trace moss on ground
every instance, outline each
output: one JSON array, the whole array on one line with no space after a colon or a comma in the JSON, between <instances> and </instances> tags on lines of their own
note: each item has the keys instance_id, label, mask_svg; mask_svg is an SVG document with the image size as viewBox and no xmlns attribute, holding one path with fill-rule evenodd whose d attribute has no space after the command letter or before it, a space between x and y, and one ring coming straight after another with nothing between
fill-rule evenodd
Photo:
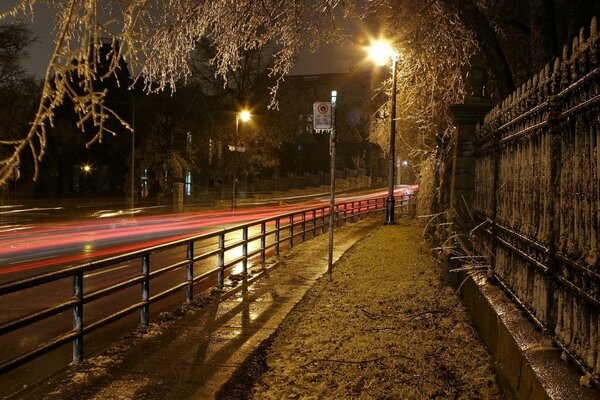
<instances>
[{"instance_id":1,"label":"moss on ground","mask_svg":"<svg viewBox=\"0 0 600 400\"><path fill-rule=\"evenodd\" d=\"M337 262L331 280L326 276L319 280L306 296L288 316L266 348L261 349L260 357L264 359L264 372L257 377L255 370L250 390L246 387L243 394L237 393L235 398L277 399L498 399L502 397L496 384L490 358L479 339L455 291L444 283L443 271L430 256L430 250L421 242L421 228L405 224L379 228L359 243Z\"/></svg>"}]
</instances>

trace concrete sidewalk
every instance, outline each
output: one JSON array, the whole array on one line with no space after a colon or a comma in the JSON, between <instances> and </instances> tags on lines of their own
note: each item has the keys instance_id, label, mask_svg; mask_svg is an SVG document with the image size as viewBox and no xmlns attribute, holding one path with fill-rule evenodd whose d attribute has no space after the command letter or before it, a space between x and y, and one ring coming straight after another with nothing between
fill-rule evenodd
<instances>
[{"instance_id":1,"label":"concrete sidewalk","mask_svg":"<svg viewBox=\"0 0 600 400\"><path fill-rule=\"evenodd\" d=\"M257 347L274 333L286 316L312 286L327 270L327 233L297 246L275 260L275 267L267 269L251 268L251 277L247 281L231 282L229 287L220 292L214 291L208 305L191 307L181 318L166 324L155 324L133 344L123 340L102 355L91 358L85 365L56 376L47 382L22 392L18 398L79 399L212 399L236 370ZM354 224L349 224L335 231L335 261L358 241L381 224L381 218L373 218Z\"/></svg>"}]
</instances>

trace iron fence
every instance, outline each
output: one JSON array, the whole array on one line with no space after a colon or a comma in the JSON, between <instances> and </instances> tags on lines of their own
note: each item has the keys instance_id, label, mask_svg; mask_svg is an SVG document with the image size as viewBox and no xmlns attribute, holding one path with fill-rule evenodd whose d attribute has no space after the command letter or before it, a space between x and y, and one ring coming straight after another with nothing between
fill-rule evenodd
<instances>
[{"instance_id":1,"label":"iron fence","mask_svg":"<svg viewBox=\"0 0 600 400\"><path fill-rule=\"evenodd\" d=\"M223 287L228 274L237 266L242 274L247 274L249 265L256 262L263 263L270 254L278 254L285 248L292 248L299 240L303 241L323 233L327 230L330 213L328 205L301 210L263 219L176 241L147 248L125 254L0 285L0 300L33 288L37 291L37 296L45 296L45 287L66 279L72 283L61 288L73 291L62 301L46 305L42 298L43 305L34 311L0 323L0 337L10 334L63 313L72 313L72 324L68 330L13 357L0 361L0 375L10 371L68 343L72 343L72 361L76 364L84 360L84 338L91 333L136 311L140 311L140 327L148 327L150 320L150 305L172 294L184 292L186 303L191 303L199 283L213 280L219 288ZM334 211L336 225L385 211L385 197L381 197L336 204ZM110 314L100 316L91 321L84 319L90 304L137 286L140 288L140 295ZM104 271L111 273L115 266L131 262L138 263L139 272L122 278L110 285L98 288L85 286L89 276ZM150 291L154 279L174 271L181 272L173 285L156 292ZM401 214L407 214L414 209L414 194L403 194L397 203ZM172 251L165 266L155 260L166 251Z\"/></svg>"},{"instance_id":2,"label":"iron fence","mask_svg":"<svg viewBox=\"0 0 600 400\"><path fill-rule=\"evenodd\" d=\"M552 334L560 347L585 371L597 376L600 372L600 266L598 254L598 236L600 229L600 45L595 18L588 39L583 29L570 50L565 46L562 57L546 67L489 113L479 130L476 159L475 210L484 232L478 251L488 255L493 273L499 283L524 309L541 328Z\"/></svg>"}]
</instances>

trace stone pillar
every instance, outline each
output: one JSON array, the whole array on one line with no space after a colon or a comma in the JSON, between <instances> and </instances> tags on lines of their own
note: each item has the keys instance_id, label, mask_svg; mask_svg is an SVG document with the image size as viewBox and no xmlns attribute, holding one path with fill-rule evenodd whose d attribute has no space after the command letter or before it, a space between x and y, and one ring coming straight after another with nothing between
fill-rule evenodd
<instances>
[{"instance_id":1,"label":"stone pillar","mask_svg":"<svg viewBox=\"0 0 600 400\"><path fill-rule=\"evenodd\" d=\"M471 215L474 194L475 164L474 151L477 124L482 123L485 116L492 108L490 101L484 97L483 88L488 79L485 70L475 67L467 75L467 84L469 88L469 95L462 104L451 105L450 110L457 130L452 163L452 173L451 177L449 221L453 222L453 231L459 230L466 231L470 230L473 226Z\"/></svg>"}]
</instances>

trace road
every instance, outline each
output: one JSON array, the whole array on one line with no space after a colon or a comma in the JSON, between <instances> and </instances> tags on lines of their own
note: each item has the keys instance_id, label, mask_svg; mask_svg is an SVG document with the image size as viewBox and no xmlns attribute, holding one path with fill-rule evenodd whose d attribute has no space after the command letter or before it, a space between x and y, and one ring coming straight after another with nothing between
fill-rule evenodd
<instances>
[{"instance_id":1,"label":"road","mask_svg":"<svg viewBox=\"0 0 600 400\"><path fill-rule=\"evenodd\" d=\"M10 224L10 212L21 211L21 215L52 211L56 208L9 210L3 210L1 214L4 220L9 222L0 226L0 283L11 281L36 274L83 263L95 259L111 256L162 243L213 231L245 222L309 207L322 205L329 200L325 195L317 198L303 199L287 199L278 205L257 205L247 208L237 208L233 214L230 210L217 211L209 210L200 212L156 215L146 215L152 209L120 210L105 210L90 212L87 218L39 223L25 219L22 223ZM386 194L381 191L372 191L356 194L338 196L338 200L356 201Z\"/></svg>"}]
</instances>

